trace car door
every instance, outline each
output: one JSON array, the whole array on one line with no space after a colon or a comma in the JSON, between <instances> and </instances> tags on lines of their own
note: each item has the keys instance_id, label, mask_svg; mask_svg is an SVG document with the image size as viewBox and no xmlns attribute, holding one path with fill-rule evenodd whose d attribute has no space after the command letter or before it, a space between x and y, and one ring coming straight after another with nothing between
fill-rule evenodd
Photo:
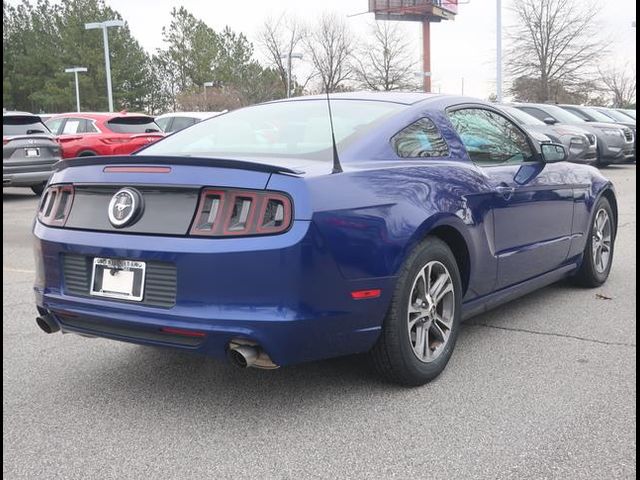
<instances>
[{"instance_id":1,"label":"car door","mask_svg":"<svg viewBox=\"0 0 640 480\"><path fill-rule=\"evenodd\" d=\"M449 112L450 119L467 151L470 158L483 173L492 191L492 207L494 222L494 248L498 263L498 277L497 288L502 288L521 282L559 267L567 258L571 241L573 210L573 190L564 164L545 164L528 136L511 120L492 109L474 106L458 108Z\"/></svg>"},{"instance_id":2,"label":"car door","mask_svg":"<svg viewBox=\"0 0 640 480\"><path fill-rule=\"evenodd\" d=\"M83 118L67 117L64 122L60 127L58 136L58 140L62 147L63 151L63 156L66 158L76 157L83 149L83 138L82 127L85 121Z\"/></svg>"}]
</instances>

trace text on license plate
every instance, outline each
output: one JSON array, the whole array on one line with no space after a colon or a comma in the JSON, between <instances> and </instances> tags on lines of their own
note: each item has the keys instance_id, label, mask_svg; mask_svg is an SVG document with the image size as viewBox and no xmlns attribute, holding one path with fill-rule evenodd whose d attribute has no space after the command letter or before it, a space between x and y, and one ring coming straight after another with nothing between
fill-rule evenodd
<instances>
[{"instance_id":1,"label":"text on license plate","mask_svg":"<svg viewBox=\"0 0 640 480\"><path fill-rule=\"evenodd\" d=\"M143 262L130 260L103 258L94 258L91 285L91 295L136 301L142 301L144 294L144 285L146 264Z\"/></svg>"}]
</instances>

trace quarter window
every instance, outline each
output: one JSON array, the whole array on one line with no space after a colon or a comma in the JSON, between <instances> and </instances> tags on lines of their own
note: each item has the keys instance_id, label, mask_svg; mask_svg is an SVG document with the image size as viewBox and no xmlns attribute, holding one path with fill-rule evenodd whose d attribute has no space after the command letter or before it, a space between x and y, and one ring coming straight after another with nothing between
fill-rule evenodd
<instances>
[{"instance_id":1,"label":"quarter window","mask_svg":"<svg viewBox=\"0 0 640 480\"><path fill-rule=\"evenodd\" d=\"M493 165L516 164L534 160L534 154L527 137L515 124L505 117L493 111L477 108L457 110L449 114L450 120L461 139L472 161L479 165Z\"/></svg>"},{"instance_id":2,"label":"quarter window","mask_svg":"<svg viewBox=\"0 0 640 480\"><path fill-rule=\"evenodd\" d=\"M404 158L433 157L445 157L449 155L449 151L447 143L441 135L436 126L430 119L422 118L407 127L395 135L392 139L392 143L398 155Z\"/></svg>"}]
</instances>

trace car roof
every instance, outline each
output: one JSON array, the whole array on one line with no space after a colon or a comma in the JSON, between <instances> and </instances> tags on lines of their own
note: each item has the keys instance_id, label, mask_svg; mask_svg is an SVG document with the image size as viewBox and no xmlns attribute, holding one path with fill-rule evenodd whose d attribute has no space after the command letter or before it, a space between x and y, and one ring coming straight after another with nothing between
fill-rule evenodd
<instances>
[{"instance_id":1,"label":"car roof","mask_svg":"<svg viewBox=\"0 0 640 480\"><path fill-rule=\"evenodd\" d=\"M149 115L143 113L127 112L69 112L65 113L61 113L52 115L51 119L56 118L83 117L90 118L96 120L108 120L116 118L127 117L141 117L139 116L148 117L152 119L154 118Z\"/></svg>"},{"instance_id":2,"label":"car roof","mask_svg":"<svg viewBox=\"0 0 640 480\"><path fill-rule=\"evenodd\" d=\"M446 95L420 92L378 92L363 91L359 92L352 92L330 93L329 95L331 100L354 100L379 101L409 105L427 101L434 100L446 97ZM326 94L320 94L316 95L310 95L277 100L267 103L294 101L317 100L326 100Z\"/></svg>"},{"instance_id":3,"label":"car roof","mask_svg":"<svg viewBox=\"0 0 640 480\"><path fill-rule=\"evenodd\" d=\"M17 111L3 111L3 116L31 116L38 117L38 115L30 113L31 112Z\"/></svg>"}]
</instances>

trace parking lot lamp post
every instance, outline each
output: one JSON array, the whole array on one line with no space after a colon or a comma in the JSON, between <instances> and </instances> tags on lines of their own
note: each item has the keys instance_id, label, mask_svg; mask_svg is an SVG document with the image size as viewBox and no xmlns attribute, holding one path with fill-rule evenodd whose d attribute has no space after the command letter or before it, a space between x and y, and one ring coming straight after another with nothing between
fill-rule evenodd
<instances>
[{"instance_id":1,"label":"parking lot lamp post","mask_svg":"<svg viewBox=\"0 0 640 480\"><path fill-rule=\"evenodd\" d=\"M502 84L502 0L496 0L496 99L497 103L501 103L503 99Z\"/></svg>"},{"instance_id":2,"label":"parking lot lamp post","mask_svg":"<svg viewBox=\"0 0 640 480\"><path fill-rule=\"evenodd\" d=\"M286 93L288 99L291 95L291 87L292 65L292 59L303 59L303 54L299 53L290 52L289 54L285 54L280 57L287 59L287 84Z\"/></svg>"},{"instance_id":3,"label":"parking lot lamp post","mask_svg":"<svg viewBox=\"0 0 640 480\"><path fill-rule=\"evenodd\" d=\"M105 65L107 84L108 99L110 112L114 112L111 78L110 59L108 37L107 29L110 27L123 27L126 23L122 20L109 20L109 21L90 23L85 24L85 30L96 29L102 29L103 33L103 39L105 59Z\"/></svg>"},{"instance_id":4,"label":"parking lot lamp post","mask_svg":"<svg viewBox=\"0 0 640 480\"><path fill-rule=\"evenodd\" d=\"M80 101L79 88L78 73L83 72L87 72L87 67L73 67L65 69L65 73L74 73L75 80L75 84L76 102L77 112L80 112Z\"/></svg>"}]
</instances>

